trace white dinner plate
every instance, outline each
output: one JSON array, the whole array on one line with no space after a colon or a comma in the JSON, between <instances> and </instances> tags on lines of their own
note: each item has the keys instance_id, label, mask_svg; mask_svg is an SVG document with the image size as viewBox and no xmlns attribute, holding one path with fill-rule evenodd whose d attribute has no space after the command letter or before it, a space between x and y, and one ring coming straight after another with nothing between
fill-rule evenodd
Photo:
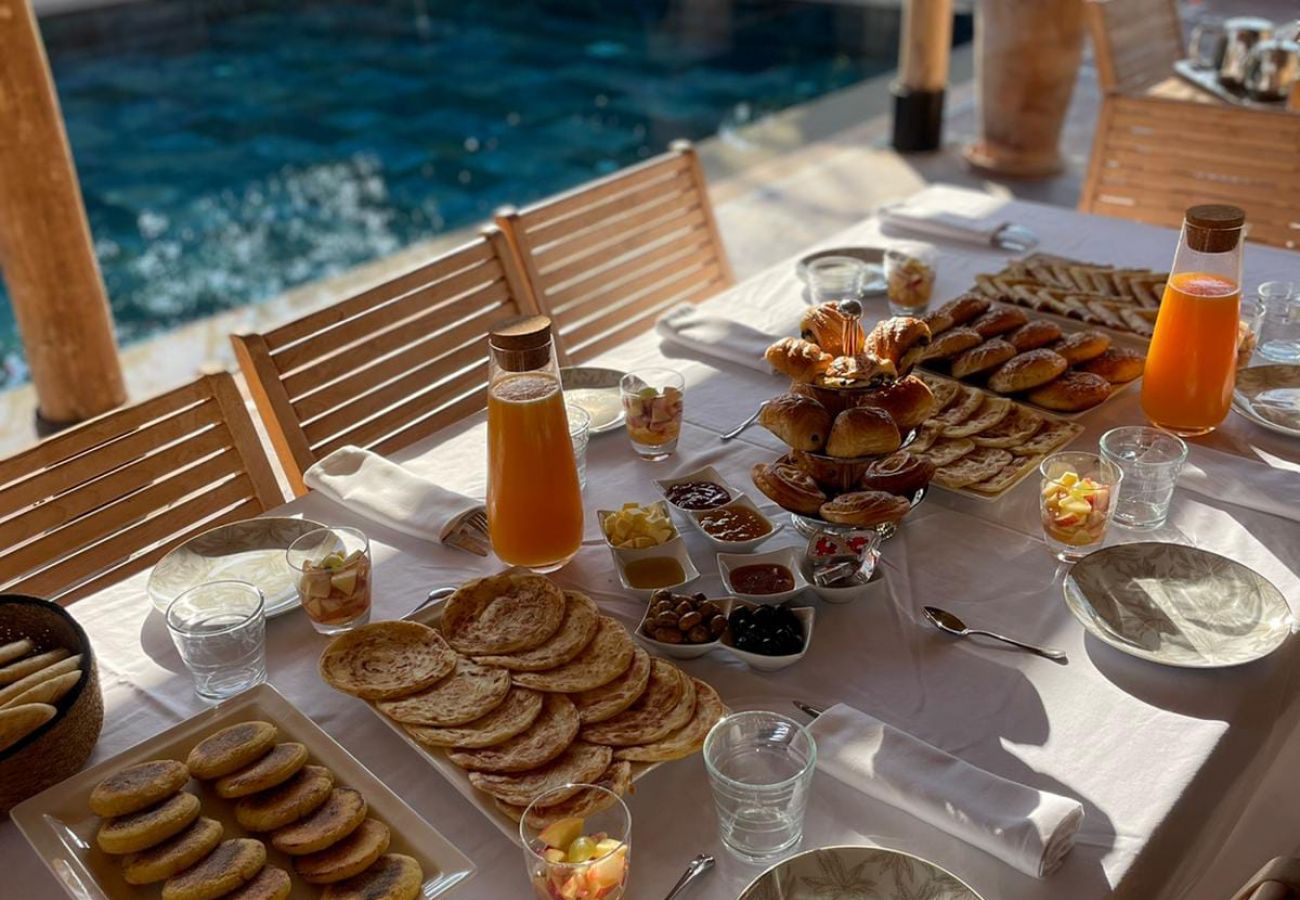
<instances>
[{"instance_id":1,"label":"white dinner plate","mask_svg":"<svg viewBox=\"0 0 1300 900\"><path fill-rule=\"evenodd\" d=\"M147 584L147 592L155 608L164 615L172 600L190 588L213 580L233 579L252 583L262 591L265 599L265 615L269 618L300 608L295 575L287 560L286 550L298 537L324 526L307 518L262 517L221 525L194 537L174 548L159 561L150 574Z\"/></svg>"},{"instance_id":2,"label":"white dinner plate","mask_svg":"<svg viewBox=\"0 0 1300 900\"><path fill-rule=\"evenodd\" d=\"M830 898L849 900L980 900L980 895L955 876L936 865L912 855L884 848L857 846L842 846L815 849L801 853L780 862L763 873L745 888L738 900L824 900Z\"/></svg>"},{"instance_id":3,"label":"white dinner plate","mask_svg":"<svg viewBox=\"0 0 1300 900\"><path fill-rule=\"evenodd\" d=\"M311 763L327 767L334 773L337 785L353 787L365 797L370 815L388 825L391 833L390 851L415 857L425 872L420 896L426 900L446 895L472 877L476 868L471 861L332 738L268 684L263 684L244 692L58 784L16 806L11 812L12 820L70 897L81 900L124 900L158 896L158 889L131 886L123 879L118 861L96 847L94 837L100 821L86 806L92 788L110 774L135 763L162 758L184 760L194 744L223 727L242 721L261 720L275 724L281 739L306 745ZM235 822L233 801L220 798L208 787L192 781L189 789L202 800L202 815L220 821L226 838L243 836L260 837L267 844L268 863L293 873L292 861L265 841L266 835L249 835ZM319 898L320 889L293 877L292 899Z\"/></svg>"},{"instance_id":4,"label":"white dinner plate","mask_svg":"<svg viewBox=\"0 0 1300 900\"><path fill-rule=\"evenodd\" d=\"M1269 655L1285 641L1293 627L1289 608L1281 592L1266 578L1241 563L1192 546L1159 542L1141 542L1113 546L1091 553L1073 566L1063 585L1067 606L1090 634L1122 652L1163 665L1194 668L1212 668L1238 666Z\"/></svg>"},{"instance_id":5,"label":"white dinner plate","mask_svg":"<svg viewBox=\"0 0 1300 900\"><path fill-rule=\"evenodd\" d=\"M1232 405L1244 417L1267 429L1293 437L1300 437L1300 365L1263 365L1238 370Z\"/></svg>"},{"instance_id":6,"label":"white dinner plate","mask_svg":"<svg viewBox=\"0 0 1300 900\"><path fill-rule=\"evenodd\" d=\"M615 369L592 367L567 367L560 370L562 390L566 401L586 410L590 416L589 434L600 434L619 428L626 419L622 404L620 382L625 373Z\"/></svg>"},{"instance_id":7,"label":"white dinner plate","mask_svg":"<svg viewBox=\"0 0 1300 900\"><path fill-rule=\"evenodd\" d=\"M835 248L813 252L805 255L797 262L796 273L802 282L807 286L807 267L809 263L821 258L833 256L844 256L860 260L868 266L868 273L861 296L868 297L884 295L887 291L887 281L884 274L884 249L876 247L859 246ZM810 290L805 290L805 300L810 304L815 303Z\"/></svg>"}]
</instances>

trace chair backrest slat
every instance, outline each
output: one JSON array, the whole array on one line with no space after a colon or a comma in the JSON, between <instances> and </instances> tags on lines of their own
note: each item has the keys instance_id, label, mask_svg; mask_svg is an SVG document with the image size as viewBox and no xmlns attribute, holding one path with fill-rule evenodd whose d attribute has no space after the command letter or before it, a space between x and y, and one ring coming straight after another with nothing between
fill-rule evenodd
<instances>
[{"instance_id":1,"label":"chair backrest slat","mask_svg":"<svg viewBox=\"0 0 1300 900\"><path fill-rule=\"evenodd\" d=\"M537 307L508 240L492 226L477 239L408 273L264 334L232 335L236 354L273 443L296 493L306 492L301 474L316 461L344 444L399 449L398 435L414 435L414 424L428 420L446 424L482 408L487 399L486 337L493 326L506 318L535 312Z\"/></svg>"},{"instance_id":2,"label":"chair backrest slat","mask_svg":"<svg viewBox=\"0 0 1300 900\"><path fill-rule=\"evenodd\" d=\"M1135 94L1171 76L1173 63L1182 57L1184 52L1182 27L1175 0L1085 0L1086 16L1093 44L1099 82L1103 91Z\"/></svg>"},{"instance_id":3,"label":"chair backrest slat","mask_svg":"<svg viewBox=\"0 0 1300 900\"><path fill-rule=\"evenodd\" d=\"M652 327L657 316L677 302L700 302L735 281L717 229L698 159L689 144L681 143L664 155L521 210L503 210L496 219L517 250L541 311L555 320L562 357L572 364L586 361L618 343Z\"/></svg>"},{"instance_id":4,"label":"chair backrest slat","mask_svg":"<svg viewBox=\"0 0 1300 900\"><path fill-rule=\"evenodd\" d=\"M234 513L245 518L283 502L284 498L231 374L210 375L170 392L84 423L0 462L0 591L27 591L67 603L140 569L172 548L199 522Z\"/></svg>"},{"instance_id":5,"label":"chair backrest slat","mask_svg":"<svg viewBox=\"0 0 1300 900\"><path fill-rule=\"evenodd\" d=\"M1104 99L1079 208L1084 211L1115 216L1172 227L1180 226L1186 207L1200 203L1232 203L1246 210L1248 240L1293 249L1300 245L1300 116L1283 112L1204 104L1161 98L1110 94Z\"/></svg>"}]
</instances>

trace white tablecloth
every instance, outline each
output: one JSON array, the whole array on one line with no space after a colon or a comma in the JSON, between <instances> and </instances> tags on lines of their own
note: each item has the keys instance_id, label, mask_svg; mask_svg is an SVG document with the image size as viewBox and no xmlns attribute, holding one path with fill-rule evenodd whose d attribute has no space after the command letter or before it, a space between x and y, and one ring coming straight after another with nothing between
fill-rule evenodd
<instances>
[{"instance_id":1,"label":"white tablecloth","mask_svg":"<svg viewBox=\"0 0 1300 900\"><path fill-rule=\"evenodd\" d=\"M1183 897L1230 830L1271 760L1274 738L1295 727L1296 640L1266 660L1234 670L1203 672L1167 669L1129 658L1084 635L1061 601L1061 571L1042 543L1032 482L997 502L971 500L935 490L884 548L889 600L861 605L819 606L813 645L801 664L779 673L756 673L718 653L683 666L716 685L731 706L794 712L788 701L847 702L991 772L1080 799L1087 812L1079 844L1058 873L1039 882L910 818L817 777L806 825L805 846L873 842L921 854L950 869L992 898ZM410 749L377 723L364 704L327 689L314 673L322 643L303 616L291 613L268 624L270 681L475 860L480 872L457 896L488 898L522 897L527 890L519 851ZM687 375L686 425L678 454L669 463L649 464L634 457L622 432L592 438L587 510L656 497L650 479L712 464L737 485L749 487L748 468L773 457L780 446L759 428L726 445L716 437L782 386L774 376L666 352L649 333L596 361L623 369L670 360ZM73 610L97 647L108 715L95 760L113 755L202 709L158 615L153 613L139 576L77 604ZM732 899L757 872L721 851L702 761L697 757L661 767L638 783L634 798L633 898L663 897L691 857L702 850L718 855L719 869L699 884L693 897ZM1251 565L1273 580L1293 604L1300 595L1300 524L1181 490L1160 538L1193 542ZM432 588L495 569L495 563L415 540L364 521L320 497L308 495L281 511L366 529L375 552L376 618L400 617ZM1007 217L1038 231L1045 251L1124 264L1167 267L1177 237L1172 232L1015 201ZM1193 454L1244 480L1258 466L1300 470L1300 446L1233 416L1217 434L1197 442ZM484 425L474 418L397 457L453 489L481 496L485 474ZM775 334L792 333L803 305L791 263L786 261L707 304ZM631 627L640 619L642 603L623 594L594 524L589 521L583 550L556 580L585 591ZM920 623L923 603L946 605L982 625L1068 650L1065 666L999 647L951 640ZM0 825L0 850L19 898L56 896L58 888L10 823ZM949 298L1004 261L998 252L940 246L937 300ZM1141 420L1135 389L1081 419L1088 429L1074 446L1091 447L1105 428ZM1252 247L1247 258L1248 283L1298 275L1300 256ZM689 549L704 575L699 590L722 592L707 544L690 534ZM890 244L868 220L827 244ZM1240 863L1243 878L1275 849L1257 843ZM788 528L771 546L798 543ZM869 304L869 315L884 314L882 301ZM779 512L755 491L766 512Z\"/></svg>"}]
</instances>

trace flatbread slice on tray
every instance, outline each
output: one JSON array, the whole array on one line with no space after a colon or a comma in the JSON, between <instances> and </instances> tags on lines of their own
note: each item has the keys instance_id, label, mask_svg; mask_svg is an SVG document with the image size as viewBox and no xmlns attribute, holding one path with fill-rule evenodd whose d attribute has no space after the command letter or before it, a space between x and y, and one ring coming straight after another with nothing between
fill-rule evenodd
<instances>
[{"instance_id":1,"label":"flatbread slice on tray","mask_svg":"<svg viewBox=\"0 0 1300 900\"><path fill-rule=\"evenodd\" d=\"M627 710L603 722L584 726L581 733L583 740L618 747L648 744L662 739L688 722L693 714L696 701L696 692L694 680L665 660L654 658L649 685L640 699Z\"/></svg>"},{"instance_id":2,"label":"flatbread slice on tray","mask_svg":"<svg viewBox=\"0 0 1300 900\"><path fill-rule=\"evenodd\" d=\"M1015 404L1007 416L994 426L971 436L971 440L978 446L1006 449L1013 449L1034 435L1043 425L1045 421L1044 417L1019 404Z\"/></svg>"},{"instance_id":3,"label":"flatbread slice on tray","mask_svg":"<svg viewBox=\"0 0 1300 900\"><path fill-rule=\"evenodd\" d=\"M557 758L541 768L514 774L468 773L469 782L476 788L503 802L525 807L535 798L543 793L552 792L556 804L580 792L580 785L594 783L606 771L613 759L613 751L610 747L576 741ZM574 785L570 791L559 791L567 785Z\"/></svg>"},{"instance_id":4,"label":"flatbread slice on tray","mask_svg":"<svg viewBox=\"0 0 1300 900\"><path fill-rule=\"evenodd\" d=\"M705 682L693 678L696 694L696 702L693 716L685 725L658 741L641 745L620 748L613 753L616 759L638 762L654 762L680 759L691 755L700 750L710 729L729 711L715 690Z\"/></svg>"},{"instance_id":5,"label":"flatbread slice on tray","mask_svg":"<svg viewBox=\"0 0 1300 900\"><path fill-rule=\"evenodd\" d=\"M612 805L613 799L603 792L585 790L558 804L536 809L528 816L527 824L533 828L540 829L560 819L588 817ZM624 761L615 761L595 783L597 787L602 787L620 797L632 790L631 763ZM527 807L507 804L495 799L495 804L504 814L517 821L523 818Z\"/></svg>"},{"instance_id":6,"label":"flatbread slice on tray","mask_svg":"<svg viewBox=\"0 0 1300 900\"><path fill-rule=\"evenodd\" d=\"M436 748L455 747L465 749L475 749L499 744L528 729L537 719L543 709L543 694L526 689L516 687L511 689L502 703L485 715L459 726L441 727L434 726L404 725L406 731L422 746Z\"/></svg>"},{"instance_id":7,"label":"flatbread slice on tray","mask_svg":"<svg viewBox=\"0 0 1300 900\"><path fill-rule=\"evenodd\" d=\"M471 656L509 654L532 649L546 642L560 628L566 609L564 592L547 578L520 570L509 570L497 575L471 580L456 590L443 606L441 628L449 644L460 653Z\"/></svg>"},{"instance_id":8,"label":"flatbread slice on tray","mask_svg":"<svg viewBox=\"0 0 1300 900\"><path fill-rule=\"evenodd\" d=\"M937 467L947 466L973 451L976 447L973 441L967 438L941 438L932 445L928 450L915 454L933 463Z\"/></svg>"},{"instance_id":9,"label":"flatbread slice on tray","mask_svg":"<svg viewBox=\"0 0 1300 900\"><path fill-rule=\"evenodd\" d=\"M627 670L612 681L600 687L571 695L579 714L581 722L585 725L604 721L626 710L644 693L649 682L653 659L642 647L635 646L632 661Z\"/></svg>"},{"instance_id":10,"label":"flatbread slice on tray","mask_svg":"<svg viewBox=\"0 0 1300 900\"><path fill-rule=\"evenodd\" d=\"M982 404L986 395L982 392L974 388L960 385L952 401L937 415L932 417L931 421L936 421L945 427L958 425L968 420Z\"/></svg>"},{"instance_id":11,"label":"flatbread slice on tray","mask_svg":"<svg viewBox=\"0 0 1300 900\"><path fill-rule=\"evenodd\" d=\"M943 436L949 438L964 438L976 435L1000 423L1012 410L1014 403L1009 398L986 395L980 405L970 417L961 423L945 425L942 432Z\"/></svg>"},{"instance_id":12,"label":"flatbread slice on tray","mask_svg":"<svg viewBox=\"0 0 1300 900\"><path fill-rule=\"evenodd\" d=\"M968 485L966 489L985 494L996 495L1011 487L1022 477L1037 467L1043 457L1039 456L1015 457L1000 470L992 476L982 481Z\"/></svg>"},{"instance_id":13,"label":"flatbread slice on tray","mask_svg":"<svg viewBox=\"0 0 1300 900\"><path fill-rule=\"evenodd\" d=\"M454 764L471 771L494 772L522 772L542 766L559 756L572 744L578 733L580 724L576 710L571 700L562 694L547 694L545 698L542 712L530 728L498 745L479 749L451 751L447 756Z\"/></svg>"},{"instance_id":14,"label":"flatbread slice on tray","mask_svg":"<svg viewBox=\"0 0 1300 900\"><path fill-rule=\"evenodd\" d=\"M541 671L555 668L569 662L581 652L595 636L600 616L598 605L587 595L573 591L565 591L565 612L559 629L542 644L532 649L513 654L481 656L475 657L477 662L500 667L512 671Z\"/></svg>"},{"instance_id":15,"label":"flatbread slice on tray","mask_svg":"<svg viewBox=\"0 0 1300 900\"><path fill-rule=\"evenodd\" d=\"M577 657L562 666L542 672L517 672L512 676L515 684L541 691L567 693L576 693L593 689L609 683L625 672L632 661L635 647L625 627L611 617L601 616L595 637Z\"/></svg>"},{"instance_id":16,"label":"flatbread slice on tray","mask_svg":"<svg viewBox=\"0 0 1300 900\"><path fill-rule=\"evenodd\" d=\"M1063 421L1048 421L1046 425L1029 439L1013 449L1014 453L1019 456L1029 456L1044 455L1067 443L1083 430L1081 426L1076 423Z\"/></svg>"},{"instance_id":17,"label":"flatbread slice on tray","mask_svg":"<svg viewBox=\"0 0 1300 900\"><path fill-rule=\"evenodd\" d=\"M457 656L438 631L418 623L403 621L386 621L365 625L336 637L327 645L319 661L319 673L324 680L338 690L369 700L381 700L418 692L430 687L452 672L456 665Z\"/></svg>"},{"instance_id":18,"label":"flatbread slice on tray","mask_svg":"<svg viewBox=\"0 0 1300 900\"><path fill-rule=\"evenodd\" d=\"M1013 459L1012 453L996 448L977 448L953 463L936 470L934 480L939 485L953 489L961 488L991 478Z\"/></svg>"},{"instance_id":19,"label":"flatbread slice on tray","mask_svg":"<svg viewBox=\"0 0 1300 900\"><path fill-rule=\"evenodd\" d=\"M406 724L448 727L466 724L488 714L504 702L511 688L511 674L502 669L480 665L467 659L459 658L454 673L433 686L419 693L392 700L380 700L376 704L380 711L397 721Z\"/></svg>"}]
</instances>

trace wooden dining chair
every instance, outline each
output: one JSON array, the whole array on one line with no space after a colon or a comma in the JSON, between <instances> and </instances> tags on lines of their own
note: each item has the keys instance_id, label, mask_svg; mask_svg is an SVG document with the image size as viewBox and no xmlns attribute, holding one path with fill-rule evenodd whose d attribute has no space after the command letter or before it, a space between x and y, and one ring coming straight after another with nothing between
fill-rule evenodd
<instances>
[{"instance_id":1,"label":"wooden dining chair","mask_svg":"<svg viewBox=\"0 0 1300 900\"><path fill-rule=\"evenodd\" d=\"M1085 0L1084 7L1092 42L1099 83L1103 91L1137 94L1172 75L1174 63L1185 55L1182 25L1175 0Z\"/></svg>"},{"instance_id":2,"label":"wooden dining chair","mask_svg":"<svg viewBox=\"0 0 1300 900\"><path fill-rule=\"evenodd\" d=\"M486 406L488 376L486 338L491 328L506 317L535 312L537 307L501 230L490 226L478 237L464 246L358 294L266 332L231 335L235 353L278 456L296 494L306 493L302 475L313 463L344 445L355 445L388 454Z\"/></svg>"},{"instance_id":3,"label":"wooden dining chair","mask_svg":"<svg viewBox=\"0 0 1300 900\"><path fill-rule=\"evenodd\" d=\"M1300 896L1300 858L1290 858L1280 857L1272 860L1262 868L1233 896L1232 900L1294 900Z\"/></svg>"},{"instance_id":4,"label":"wooden dining chair","mask_svg":"<svg viewBox=\"0 0 1300 900\"><path fill-rule=\"evenodd\" d=\"M0 593L26 593L68 604L149 566L177 544L218 524L249 518L286 501L232 375L225 372L204 377L155 398L104 414L58 434L0 462Z\"/></svg>"},{"instance_id":5,"label":"wooden dining chair","mask_svg":"<svg viewBox=\"0 0 1300 900\"><path fill-rule=\"evenodd\" d=\"M1247 216L1247 238L1262 244L1294 249L1300 241L1300 115L1225 105L1212 105L1169 99L1108 94L1103 101L1079 206L1080 210L1177 228L1188 206L1203 203L1228 203L1243 207Z\"/></svg>"},{"instance_id":6,"label":"wooden dining chair","mask_svg":"<svg viewBox=\"0 0 1300 900\"><path fill-rule=\"evenodd\" d=\"M717 227L698 158L689 142L677 142L663 155L520 210L508 208L498 212L497 222L513 244L542 311L556 322L562 361L579 364L636 334L650 329L661 312L682 301L699 302L729 286L735 281Z\"/></svg>"}]
</instances>

